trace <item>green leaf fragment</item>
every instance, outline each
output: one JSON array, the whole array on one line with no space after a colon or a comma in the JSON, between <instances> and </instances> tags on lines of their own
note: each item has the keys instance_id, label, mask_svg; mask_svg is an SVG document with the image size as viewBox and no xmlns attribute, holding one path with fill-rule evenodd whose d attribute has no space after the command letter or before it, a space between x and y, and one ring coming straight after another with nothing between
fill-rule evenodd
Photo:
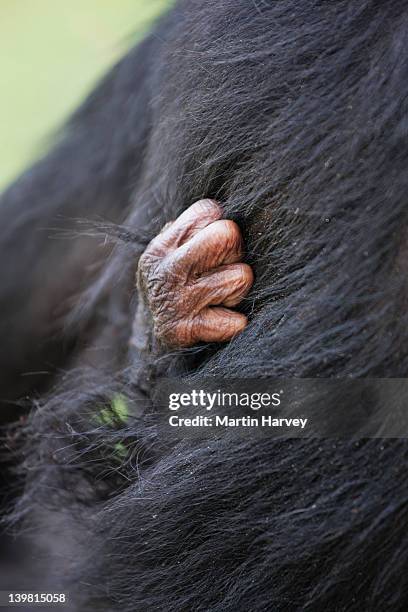
<instances>
[{"instance_id":1,"label":"green leaf fragment","mask_svg":"<svg viewBox=\"0 0 408 612\"><path fill-rule=\"evenodd\" d=\"M129 413L128 406L126 400L123 395L117 394L112 398L111 404L109 408L104 408L100 410L98 415L96 415L96 420L99 424L107 426L112 427L116 424L120 424L122 425L126 423L129 417Z\"/></svg>"}]
</instances>

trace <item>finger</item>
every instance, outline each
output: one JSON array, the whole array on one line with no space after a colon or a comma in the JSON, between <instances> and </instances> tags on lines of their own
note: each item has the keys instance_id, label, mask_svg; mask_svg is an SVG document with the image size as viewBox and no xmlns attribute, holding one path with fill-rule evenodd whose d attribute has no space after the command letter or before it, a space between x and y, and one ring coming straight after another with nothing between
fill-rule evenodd
<instances>
[{"instance_id":1,"label":"finger","mask_svg":"<svg viewBox=\"0 0 408 612\"><path fill-rule=\"evenodd\" d=\"M194 288L201 291L201 302L203 306L216 305L222 305L228 307L233 307L239 304L249 291L253 283L254 278L252 270L250 266L244 263L239 263L222 266L204 275L195 283Z\"/></svg>"},{"instance_id":2,"label":"finger","mask_svg":"<svg viewBox=\"0 0 408 612\"><path fill-rule=\"evenodd\" d=\"M174 221L166 224L158 236L152 240L148 248L152 253L157 252L164 254L175 249L190 239L198 232L210 224L222 217L222 210L219 204L214 200L208 199L204 199L196 202L188 208Z\"/></svg>"},{"instance_id":3,"label":"finger","mask_svg":"<svg viewBox=\"0 0 408 612\"><path fill-rule=\"evenodd\" d=\"M203 342L224 342L229 340L239 333L243 331L247 325L247 319L245 315L233 311L226 308L218 307L210 307L202 311L193 321L191 331L192 343Z\"/></svg>"},{"instance_id":4,"label":"finger","mask_svg":"<svg viewBox=\"0 0 408 612\"><path fill-rule=\"evenodd\" d=\"M177 249L172 256L174 266L199 274L210 270L224 264L238 263L243 257L242 245L242 239L240 231L236 223L230 220L216 220L196 234L188 241Z\"/></svg>"}]
</instances>

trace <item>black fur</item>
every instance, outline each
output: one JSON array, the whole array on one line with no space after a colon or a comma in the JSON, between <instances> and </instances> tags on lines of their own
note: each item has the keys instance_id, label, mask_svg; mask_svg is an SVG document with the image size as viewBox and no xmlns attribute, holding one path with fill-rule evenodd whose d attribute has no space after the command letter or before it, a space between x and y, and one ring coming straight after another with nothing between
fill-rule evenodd
<instances>
[{"instance_id":1,"label":"black fur","mask_svg":"<svg viewBox=\"0 0 408 612\"><path fill-rule=\"evenodd\" d=\"M13 514L54 545L53 531L70 543L70 551L46 551L54 572L52 580L77 593L79 610L247 611L362 611L405 610L408 605L408 493L406 441L238 440L227 435L208 443L193 439L173 444L159 437L148 395L160 371L198 376L372 377L405 377L408 365L407 313L408 61L405 51L408 28L408 9L404 0L351 0L300 2L293 0L221 0L217 2L179 2L140 47L123 60L74 118L61 145L3 195L0 212L2 230L0 252L11 261L2 274L2 368L7 367L7 395L15 397L49 383L58 365L68 370L59 390L51 394L28 422L25 461L26 485ZM251 318L247 330L229 344L176 353L152 365L126 349L135 300L133 282L138 253L162 224L202 196L221 199L227 217L236 219L243 230L257 282L243 308ZM97 237L47 241L37 228L61 225L70 228L75 217L123 223L122 244L108 258ZM132 413L126 425L114 416L102 422L95 417L120 394L124 396ZM51 375L15 386L27 368L45 368ZM84 275L69 261L78 254L82 271L96 262L100 266ZM69 298L87 289L74 317ZM54 297L66 305L58 319L53 316ZM43 308L34 308L37 300L47 300Z\"/></svg>"}]
</instances>

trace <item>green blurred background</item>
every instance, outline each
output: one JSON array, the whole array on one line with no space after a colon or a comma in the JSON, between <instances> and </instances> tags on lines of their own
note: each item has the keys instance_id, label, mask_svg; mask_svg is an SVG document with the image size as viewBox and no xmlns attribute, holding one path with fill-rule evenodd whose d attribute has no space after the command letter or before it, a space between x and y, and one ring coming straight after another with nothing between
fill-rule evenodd
<instances>
[{"instance_id":1,"label":"green blurred background","mask_svg":"<svg viewBox=\"0 0 408 612\"><path fill-rule=\"evenodd\" d=\"M103 74L149 27L151 23L169 4L169 0L0 0L0 190L33 159L45 149L53 133Z\"/></svg>"}]
</instances>

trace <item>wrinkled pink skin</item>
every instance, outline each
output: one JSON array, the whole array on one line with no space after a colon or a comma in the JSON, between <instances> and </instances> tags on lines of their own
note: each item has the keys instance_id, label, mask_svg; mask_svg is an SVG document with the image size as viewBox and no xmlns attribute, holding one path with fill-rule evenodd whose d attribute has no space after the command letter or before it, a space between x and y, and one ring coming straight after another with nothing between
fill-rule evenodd
<instances>
[{"instance_id":1,"label":"wrinkled pink skin","mask_svg":"<svg viewBox=\"0 0 408 612\"><path fill-rule=\"evenodd\" d=\"M228 341L247 326L247 317L233 310L247 294L253 283L253 274L250 266L242 262L242 240L239 228L233 221L222 219L222 210L216 201L205 199L196 202L185 211L173 222L165 226L159 235L152 240L140 258L137 273L139 292L143 300L143 307L148 309L153 326L154 338L167 347L188 347L200 342L213 342Z\"/></svg>"}]
</instances>

